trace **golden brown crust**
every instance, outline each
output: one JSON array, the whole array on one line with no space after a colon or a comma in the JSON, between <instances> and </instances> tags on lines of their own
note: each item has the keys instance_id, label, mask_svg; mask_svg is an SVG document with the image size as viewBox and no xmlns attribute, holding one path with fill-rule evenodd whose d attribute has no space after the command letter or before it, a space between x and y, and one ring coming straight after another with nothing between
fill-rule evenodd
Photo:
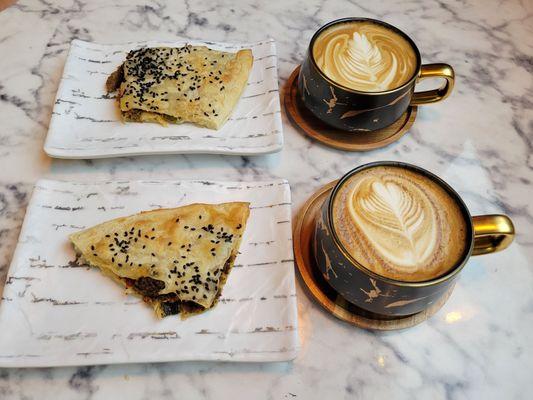
<instances>
[{"instance_id":1,"label":"golden brown crust","mask_svg":"<svg viewBox=\"0 0 533 400\"><path fill-rule=\"evenodd\" d=\"M241 202L217 204L193 204L179 208L155 210L115 219L71 235L70 239L76 249L90 265L98 267L106 274L151 304L160 316L166 315L161 310L165 302L177 299L183 303L196 303L201 312L214 306L238 251L249 213L249 204Z\"/></svg>"},{"instance_id":2,"label":"golden brown crust","mask_svg":"<svg viewBox=\"0 0 533 400\"><path fill-rule=\"evenodd\" d=\"M119 96L120 109L127 121L145 122L172 123L191 122L213 129L218 129L225 123L239 99L246 85L253 61L252 51L247 49L232 53L213 50L203 46L186 46L181 48L146 48L133 51L129 53L123 68L124 73ZM135 114L135 118L130 118L128 114L133 110L143 112ZM170 120L161 118L162 114L173 118Z\"/></svg>"}]
</instances>

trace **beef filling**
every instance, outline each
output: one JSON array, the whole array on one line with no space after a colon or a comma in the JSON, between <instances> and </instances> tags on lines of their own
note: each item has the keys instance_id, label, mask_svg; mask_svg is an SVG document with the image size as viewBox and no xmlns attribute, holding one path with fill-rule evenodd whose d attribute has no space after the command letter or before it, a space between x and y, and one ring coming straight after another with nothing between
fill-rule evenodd
<instances>
[{"instance_id":1,"label":"beef filling","mask_svg":"<svg viewBox=\"0 0 533 400\"><path fill-rule=\"evenodd\" d=\"M164 315L162 316L174 315L180 313L181 311L194 312L203 311L204 307L194 302L190 301L183 301L185 302L179 301L165 302L161 302L161 309Z\"/></svg>"},{"instance_id":2,"label":"beef filling","mask_svg":"<svg viewBox=\"0 0 533 400\"><path fill-rule=\"evenodd\" d=\"M114 92L116 90L120 87L120 85L124 79L124 73L123 64L122 64L107 78L106 83L106 89L108 93Z\"/></svg>"},{"instance_id":3,"label":"beef filling","mask_svg":"<svg viewBox=\"0 0 533 400\"><path fill-rule=\"evenodd\" d=\"M141 277L140 279L134 280L127 278L123 278L129 287L133 286L137 292L153 301L154 300L161 301L161 308L164 316L179 314L182 310L191 313L202 311L204 307L192 301L181 301L175 293L158 294L165 286L165 282L148 277ZM229 257L225 264L221 277L221 282L229 273L231 264L234 258L235 257ZM222 286L220 284L214 300L213 305L216 303L221 295Z\"/></svg>"},{"instance_id":4,"label":"beef filling","mask_svg":"<svg viewBox=\"0 0 533 400\"><path fill-rule=\"evenodd\" d=\"M143 110L137 109L133 109L126 111L122 111L122 114L125 119L126 120L132 122L142 122L142 114ZM174 123L178 122L178 118L165 114L157 113L153 111L150 112L153 114L157 114L163 118L166 121L170 123Z\"/></svg>"},{"instance_id":5,"label":"beef filling","mask_svg":"<svg viewBox=\"0 0 533 400\"><path fill-rule=\"evenodd\" d=\"M151 297L157 297L158 293L165 287L165 282L148 277L142 277L134 281L133 286L138 292L144 296Z\"/></svg>"}]
</instances>

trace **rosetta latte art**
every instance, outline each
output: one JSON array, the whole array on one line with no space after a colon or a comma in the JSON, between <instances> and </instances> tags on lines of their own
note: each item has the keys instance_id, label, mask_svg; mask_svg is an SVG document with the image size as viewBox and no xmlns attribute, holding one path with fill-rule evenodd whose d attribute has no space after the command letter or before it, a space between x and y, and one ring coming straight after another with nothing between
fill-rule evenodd
<instances>
[{"instance_id":1,"label":"rosetta latte art","mask_svg":"<svg viewBox=\"0 0 533 400\"><path fill-rule=\"evenodd\" d=\"M318 66L330 79L339 84L355 90L374 92L384 91L398 87L407 81L413 76L416 66L416 56L410 44L400 35L380 25L366 22L355 22L336 25L328 29L318 37L313 48L313 56Z\"/></svg>"},{"instance_id":2,"label":"rosetta latte art","mask_svg":"<svg viewBox=\"0 0 533 400\"><path fill-rule=\"evenodd\" d=\"M395 265L397 270L402 270L406 272L414 272L427 263L432 256L438 240L436 229L438 223L433 205L422 191L415 187L410 187L408 191L404 189L408 182L396 182L392 179L368 177L355 185L349 197L348 209L353 223L358 225L374 248L380 253L382 257Z\"/></svg>"},{"instance_id":3,"label":"rosetta latte art","mask_svg":"<svg viewBox=\"0 0 533 400\"><path fill-rule=\"evenodd\" d=\"M357 262L381 276L403 281L424 281L440 276L455 266L464 254L467 242L466 235L467 223L457 203L447 192L431 179L405 168L389 166L377 166L360 171L344 182L335 196L333 208L333 223L336 234L347 251Z\"/></svg>"}]
</instances>

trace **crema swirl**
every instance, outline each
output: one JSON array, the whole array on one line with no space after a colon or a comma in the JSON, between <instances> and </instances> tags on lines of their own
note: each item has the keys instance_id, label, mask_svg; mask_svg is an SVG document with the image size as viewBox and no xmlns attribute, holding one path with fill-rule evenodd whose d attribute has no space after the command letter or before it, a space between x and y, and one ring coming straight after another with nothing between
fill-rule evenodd
<instances>
[{"instance_id":1,"label":"crema swirl","mask_svg":"<svg viewBox=\"0 0 533 400\"><path fill-rule=\"evenodd\" d=\"M380 275L402 281L425 281L442 275L455 266L462 256L467 242L466 236L467 226L461 210L454 199L440 186L428 177L405 168L386 166L380 166L367 169L355 174L345 182L336 195L333 208L334 227L340 240L350 254L362 265Z\"/></svg>"},{"instance_id":2,"label":"crema swirl","mask_svg":"<svg viewBox=\"0 0 533 400\"><path fill-rule=\"evenodd\" d=\"M409 42L399 34L381 25L372 22L358 21L336 24L322 32L316 40L313 46L313 56L318 66L326 76L338 84L356 90L367 92L379 92L397 88L409 80L415 72L417 65L417 60L415 52Z\"/></svg>"}]
</instances>

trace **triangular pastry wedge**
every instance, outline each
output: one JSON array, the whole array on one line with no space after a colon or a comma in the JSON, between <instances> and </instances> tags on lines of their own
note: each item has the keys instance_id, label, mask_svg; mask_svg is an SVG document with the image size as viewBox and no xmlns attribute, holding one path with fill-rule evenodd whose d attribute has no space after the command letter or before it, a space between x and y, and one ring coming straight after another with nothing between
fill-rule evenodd
<instances>
[{"instance_id":1,"label":"triangular pastry wedge","mask_svg":"<svg viewBox=\"0 0 533 400\"><path fill-rule=\"evenodd\" d=\"M118 96L120 110L124 120L134 122L155 122L160 124L190 122L213 129L218 129L225 123L239 99L246 85L253 63L252 50L246 49L233 53L214 50L207 47L187 45L179 48L165 47L142 48L130 51L124 63L107 79L106 86L108 93L119 89Z\"/></svg>"},{"instance_id":2,"label":"triangular pastry wedge","mask_svg":"<svg viewBox=\"0 0 533 400\"><path fill-rule=\"evenodd\" d=\"M71 235L70 239L77 253L81 254L83 262L98 268L105 274L126 287L128 293L134 293L152 306L159 317L180 313L182 318L205 311L215 306L236 257L249 214L249 202L232 202L219 204L193 204L177 208L153 210L111 220Z\"/></svg>"}]
</instances>

